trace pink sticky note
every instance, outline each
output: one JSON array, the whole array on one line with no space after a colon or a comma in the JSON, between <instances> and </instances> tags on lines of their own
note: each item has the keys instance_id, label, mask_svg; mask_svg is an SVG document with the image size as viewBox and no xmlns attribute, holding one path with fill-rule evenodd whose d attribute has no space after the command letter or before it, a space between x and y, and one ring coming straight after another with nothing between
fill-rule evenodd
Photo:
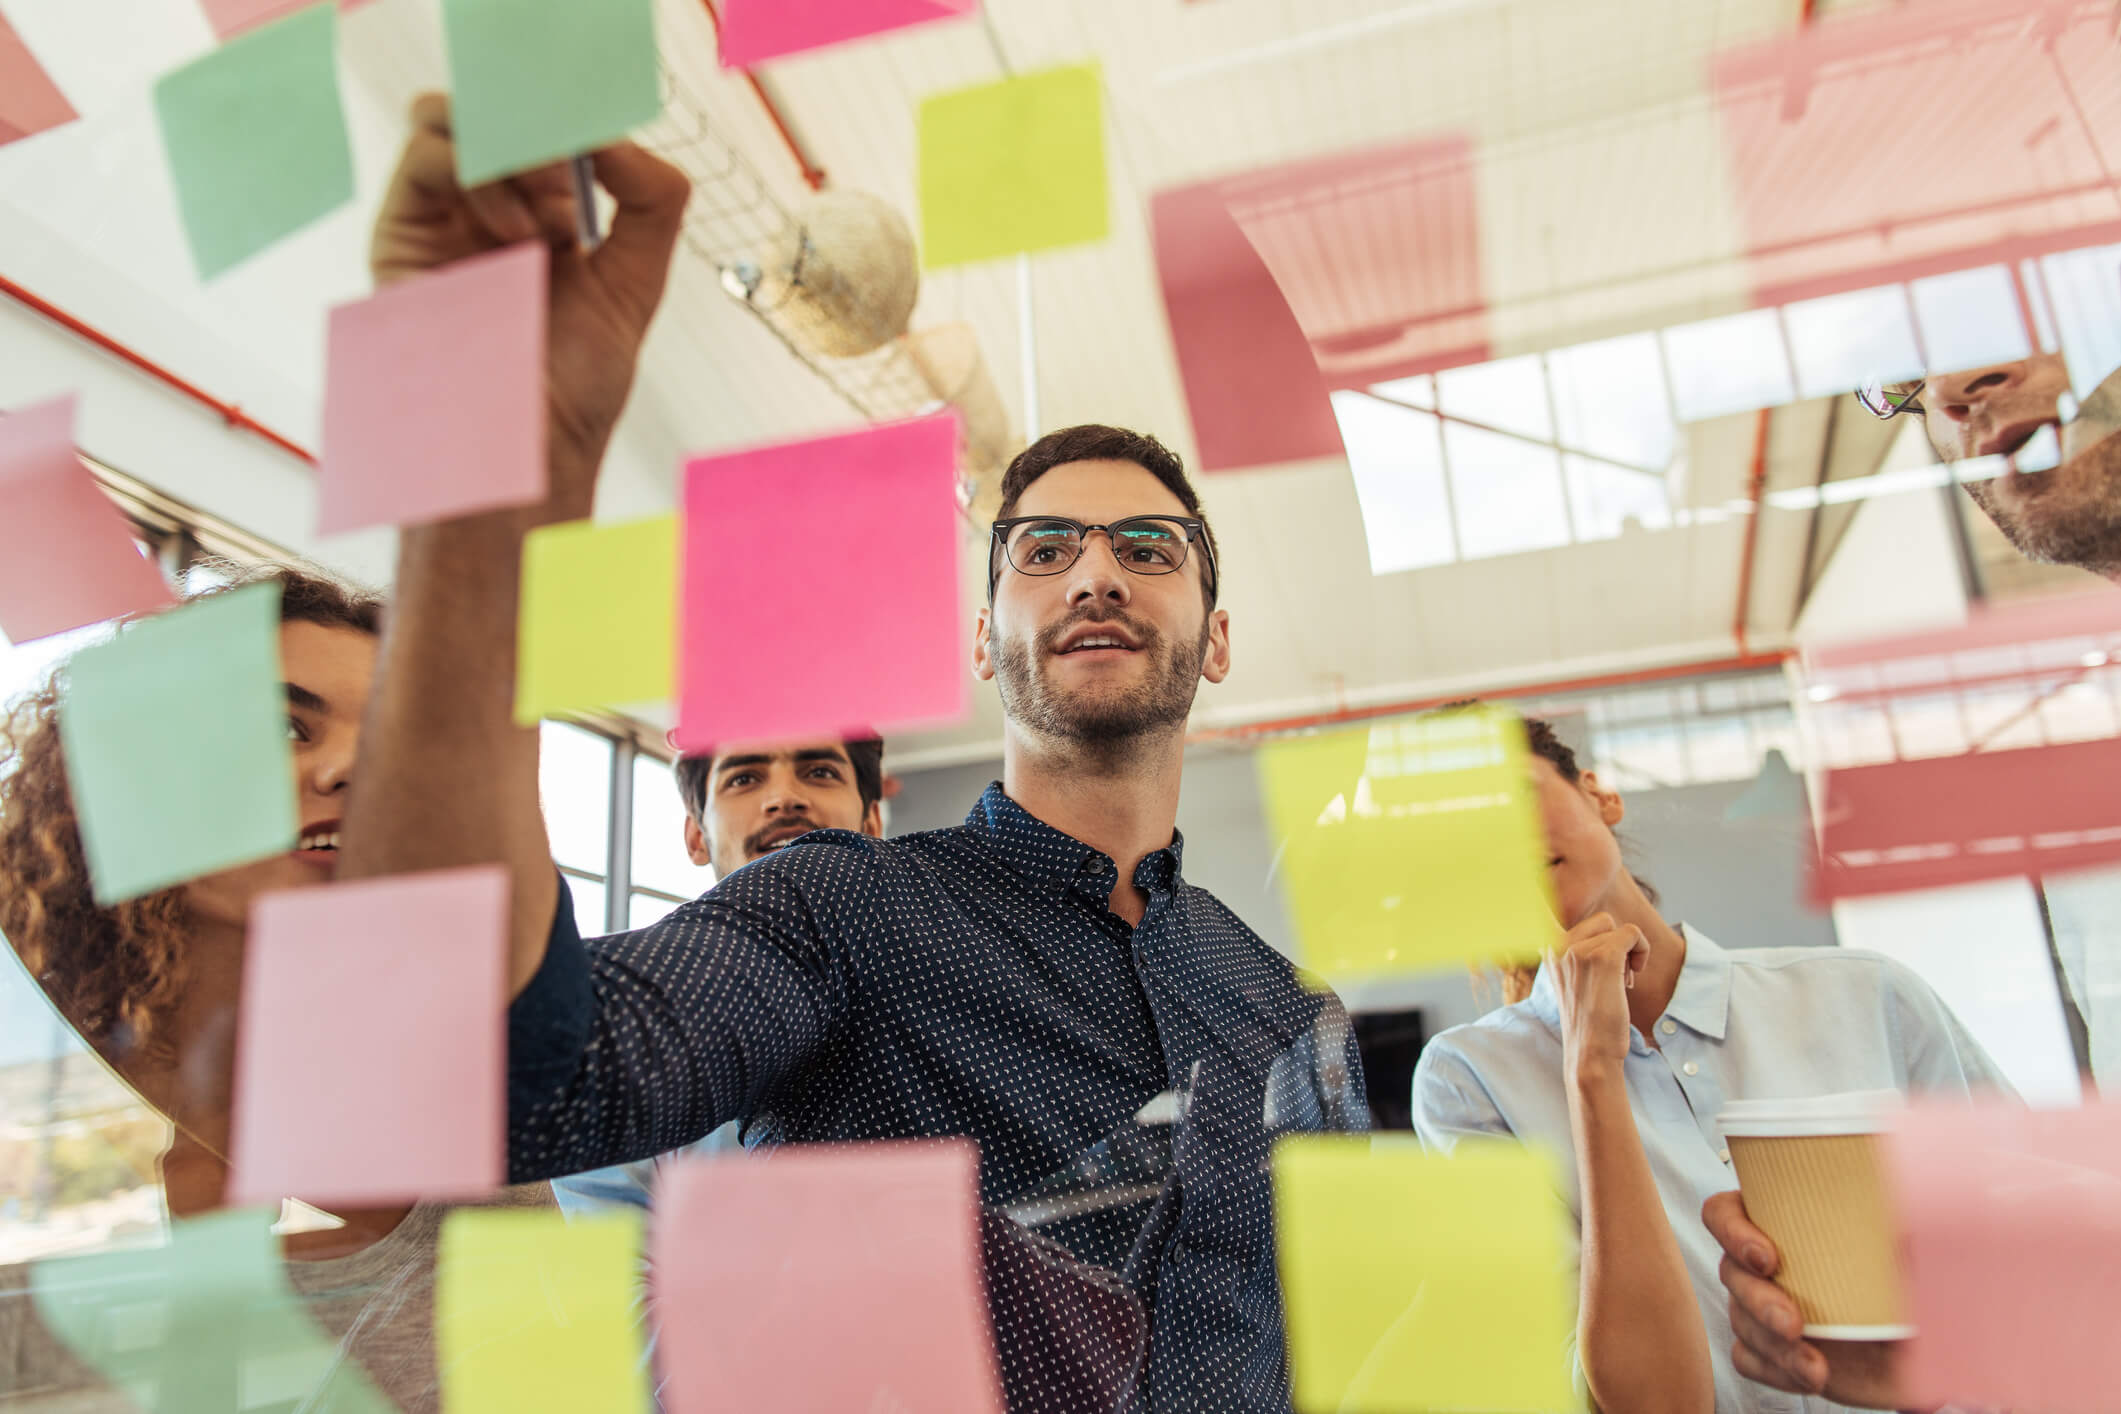
<instances>
[{"instance_id":1,"label":"pink sticky note","mask_svg":"<svg viewBox=\"0 0 2121 1414\"><path fill-rule=\"evenodd\" d=\"M61 93L4 15L0 15L0 146L75 120L77 113L65 96Z\"/></svg>"},{"instance_id":2,"label":"pink sticky note","mask_svg":"<svg viewBox=\"0 0 2121 1414\"><path fill-rule=\"evenodd\" d=\"M1276 281L1330 388L1348 388L1486 361L1491 355L1472 139L1464 134L1447 135L1313 159L1226 178L1218 184L1231 215Z\"/></svg>"},{"instance_id":3,"label":"pink sticky note","mask_svg":"<svg viewBox=\"0 0 2121 1414\"><path fill-rule=\"evenodd\" d=\"M981 1278L976 1148L967 1140L785 1147L754 1163L684 1160L661 1176L650 1251L653 1290L661 1318L665 1406L674 1414L729 1410L949 1411L953 1414L1000 1414L1000 1382Z\"/></svg>"},{"instance_id":4,"label":"pink sticky note","mask_svg":"<svg viewBox=\"0 0 2121 1414\"><path fill-rule=\"evenodd\" d=\"M318 530L328 534L384 524L404 526L541 500L546 492L544 373L548 254L542 242L525 242L388 287L373 297L332 310L329 327Z\"/></svg>"},{"instance_id":5,"label":"pink sticky note","mask_svg":"<svg viewBox=\"0 0 2121 1414\"><path fill-rule=\"evenodd\" d=\"M722 66L736 68L748 67L769 59L936 20L964 17L977 11L978 0L725 0L719 27Z\"/></svg>"},{"instance_id":6,"label":"pink sticky note","mask_svg":"<svg viewBox=\"0 0 2121 1414\"><path fill-rule=\"evenodd\" d=\"M1726 51L1714 63L1715 93L1756 304L1777 304L2121 238L2110 197L2104 157L2121 148L2121 53L2113 45L2112 8L2098 0L1943 0L1925 7L1920 27L1888 9L1830 16L1784 36Z\"/></svg>"},{"instance_id":7,"label":"pink sticky note","mask_svg":"<svg viewBox=\"0 0 2121 1414\"><path fill-rule=\"evenodd\" d=\"M74 451L74 398L67 397L0 416L0 523L16 530L0 558L0 631L17 644L114 618L167 606L172 598L153 562L144 557L116 506L101 492Z\"/></svg>"},{"instance_id":8,"label":"pink sticky note","mask_svg":"<svg viewBox=\"0 0 2121 1414\"><path fill-rule=\"evenodd\" d=\"M956 505L957 417L946 412L851 433L693 460L685 470L678 744L690 752L733 741L761 741L940 725L963 717L970 703L962 588L962 524ZM850 672L842 655L818 650L825 643L869 646L860 671Z\"/></svg>"},{"instance_id":9,"label":"pink sticky note","mask_svg":"<svg viewBox=\"0 0 2121 1414\"><path fill-rule=\"evenodd\" d=\"M2091 594L2008 603L1959 627L1819 649L1805 661L1807 734L1824 781L1817 848L1813 858L1814 902L2121 862L2121 799L2107 784L2121 777L2121 715L2113 705L2121 670L2121 593L2102 589Z\"/></svg>"},{"instance_id":10,"label":"pink sticky note","mask_svg":"<svg viewBox=\"0 0 2121 1414\"><path fill-rule=\"evenodd\" d=\"M2121 1387L2121 1345L2112 1336L2121 1252L2121 1102L2096 1103L2073 1109L2034 1110L1991 1100L1971 1105L1916 1106L1902 1117L1887 1144L1915 1334L1905 1366L1910 1407L1954 1406L2038 1410L2045 1414L2108 1414Z\"/></svg>"},{"instance_id":11,"label":"pink sticky note","mask_svg":"<svg viewBox=\"0 0 2121 1414\"><path fill-rule=\"evenodd\" d=\"M1213 472L1342 455L1342 443L1328 394L1307 341L1275 280L1230 214L1217 182L1160 192L1151 203L1151 225L1165 309L1193 427L1200 470Z\"/></svg>"},{"instance_id":12,"label":"pink sticky note","mask_svg":"<svg viewBox=\"0 0 2121 1414\"><path fill-rule=\"evenodd\" d=\"M493 1191L504 1179L506 961L509 882L504 868L483 866L265 893L252 907L240 1009L231 1202L270 1202L289 1195L324 1204L473 1196Z\"/></svg>"}]
</instances>

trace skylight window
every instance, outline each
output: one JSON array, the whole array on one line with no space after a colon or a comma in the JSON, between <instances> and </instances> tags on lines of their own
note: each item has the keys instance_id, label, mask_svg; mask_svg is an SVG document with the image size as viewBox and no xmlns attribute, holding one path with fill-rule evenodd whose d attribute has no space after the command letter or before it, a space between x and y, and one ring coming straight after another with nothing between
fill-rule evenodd
<instances>
[{"instance_id":1,"label":"skylight window","mask_svg":"<svg viewBox=\"0 0 2121 1414\"><path fill-rule=\"evenodd\" d=\"M1795 400L1790 365L1776 309L1764 309L1668 328L1663 335L1676 412L1681 421L1689 422L1787 404Z\"/></svg>"},{"instance_id":2,"label":"skylight window","mask_svg":"<svg viewBox=\"0 0 2121 1414\"><path fill-rule=\"evenodd\" d=\"M1783 312L1801 397L1811 398L1846 394L1872 378L1890 382L1921 377L1925 369L1904 285L1891 285L1793 303Z\"/></svg>"},{"instance_id":3,"label":"skylight window","mask_svg":"<svg viewBox=\"0 0 2121 1414\"><path fill-rule=\"evenodd\" d=\"M1365 526L1373 575L1450 563L1459 558L1443 468L1438 419L1429 413L1403 408L1357 391L1333 392L1332 403L1350 463Z\"/></svg>"}]
</instances>

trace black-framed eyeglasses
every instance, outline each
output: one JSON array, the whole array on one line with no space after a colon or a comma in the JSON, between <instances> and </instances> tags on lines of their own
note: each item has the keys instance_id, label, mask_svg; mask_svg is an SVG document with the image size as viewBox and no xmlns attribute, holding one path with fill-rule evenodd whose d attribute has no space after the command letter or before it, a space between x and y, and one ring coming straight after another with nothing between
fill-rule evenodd
<instances>
[{"instance_id":1,"label":"black-framed eyeglasses","mask_svg":"<svg viewBox=\"0 0 2121 1414\"><path fill-rule=\"evenodd\" d=\"M1204 523L1195 517L1148 515L1125 518L1111 524L1088 524L1057 516L1024 516L999 519L993 523L990 556L990 601L997 586L1003 561L1022 575L1045 576L1063 573L1080 560L1092 531L1105 531L1120 567L1139 575L1167 575L1182 569L1194 544L1202 546L1205 583L1211 603L1217 593L1217 568Z\"/></svg>"},{"instance_id":2,"label":"black-framed eyeglasses","mask_svg":"<svg viewBox=\"0 0 2121 1414\"><path fill-rule=\"evenodd\" d=\"M1876 417L1887 420L1904 413L1919 415L1925 411L1919 395L1925 385L1920 381L1887 384L1879 380L1869 380L1856 394L1860 403Z\"/></svg>"}]
</instances>

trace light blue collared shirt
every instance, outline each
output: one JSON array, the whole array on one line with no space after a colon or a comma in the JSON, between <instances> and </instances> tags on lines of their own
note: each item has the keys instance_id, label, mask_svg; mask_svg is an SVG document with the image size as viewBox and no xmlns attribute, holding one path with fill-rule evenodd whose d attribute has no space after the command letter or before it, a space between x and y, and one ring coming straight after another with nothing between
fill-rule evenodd
<instances>
[{"instance_id":1,"label":"light blue collared shirt","mask_svg":"<svg viewBox=\"0 0 2121 1414\"><path fill-rule=\"evenodd\" d=\"M1669 1220L1674 1227L1710 1337L1718 1414L1837 1414L1843 1407L1822 1399L1785 1394L1739 1376L1732 1365L1727 1296L1717 1276L1722 1249L1700 1221L1701 1208L1710 1195L1737 1187L1715 1118L1727 1101L1804 1097L1871 1089L1962 1095L1976 1090L2011 1091L2001 1072L1925 982L1903 965L1878 954L1837 947L1725 950L1696 930L1684 929L1688 952L1672 999L1656 1026L1658 1048L1632 1029L1624 1076L1642 1142ZM1461 1137L1511 1137L1545 1146L1559 1162L1565 1200L1581 1228L1582 1206L1567 1104L1558 998L1547 968L1541 967L1530 998L1438 1035L1423 1051L1413 1083L1414 1123L1424 1145L1448 1152Z\"/></svg>"}]
</instances>

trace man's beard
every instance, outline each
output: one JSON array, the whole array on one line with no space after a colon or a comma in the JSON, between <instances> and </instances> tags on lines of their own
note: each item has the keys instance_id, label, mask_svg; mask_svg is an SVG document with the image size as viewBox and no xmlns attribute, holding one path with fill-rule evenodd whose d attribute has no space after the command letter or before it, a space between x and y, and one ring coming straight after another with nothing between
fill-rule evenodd
<instances>
[{"instance_id":1,"label":"man's beard","mask_svg":"<svg viewBox=\"0 0 2121 1414\"><path fill-rule=\"evenodd\" d=\"M2025 499L2006 502L1998 497L1996 482L1968 482L1967 492L2021 553L2037 561L2075 566L2111 578L2121 573L2121 436L2110 437L2051 470L2035 475L2056 480Z\"/></svg>"},{"instance_id":2,"label":"man's beard","mask_svg":"<svg viewBox=\"0 0 2121 1414\"><path fill-rule=\"evenodd\" d=\"M1040 632L1028 650L1018 641L995 635L989 645L1006 716L1042 737L1102 755L1117 753L1148 736L1183 727L1194 699L1209 638L1206 621L1195 643L1167 642L1153 626L1119 614L1075 615ZM1072 691L1058 686L1047 674L1052 648L1063 636L1085 623L1119 623L1133 636L1149 669L1144 679L1124 689L1079 688Z\"/></svg>"}]
</instances>

